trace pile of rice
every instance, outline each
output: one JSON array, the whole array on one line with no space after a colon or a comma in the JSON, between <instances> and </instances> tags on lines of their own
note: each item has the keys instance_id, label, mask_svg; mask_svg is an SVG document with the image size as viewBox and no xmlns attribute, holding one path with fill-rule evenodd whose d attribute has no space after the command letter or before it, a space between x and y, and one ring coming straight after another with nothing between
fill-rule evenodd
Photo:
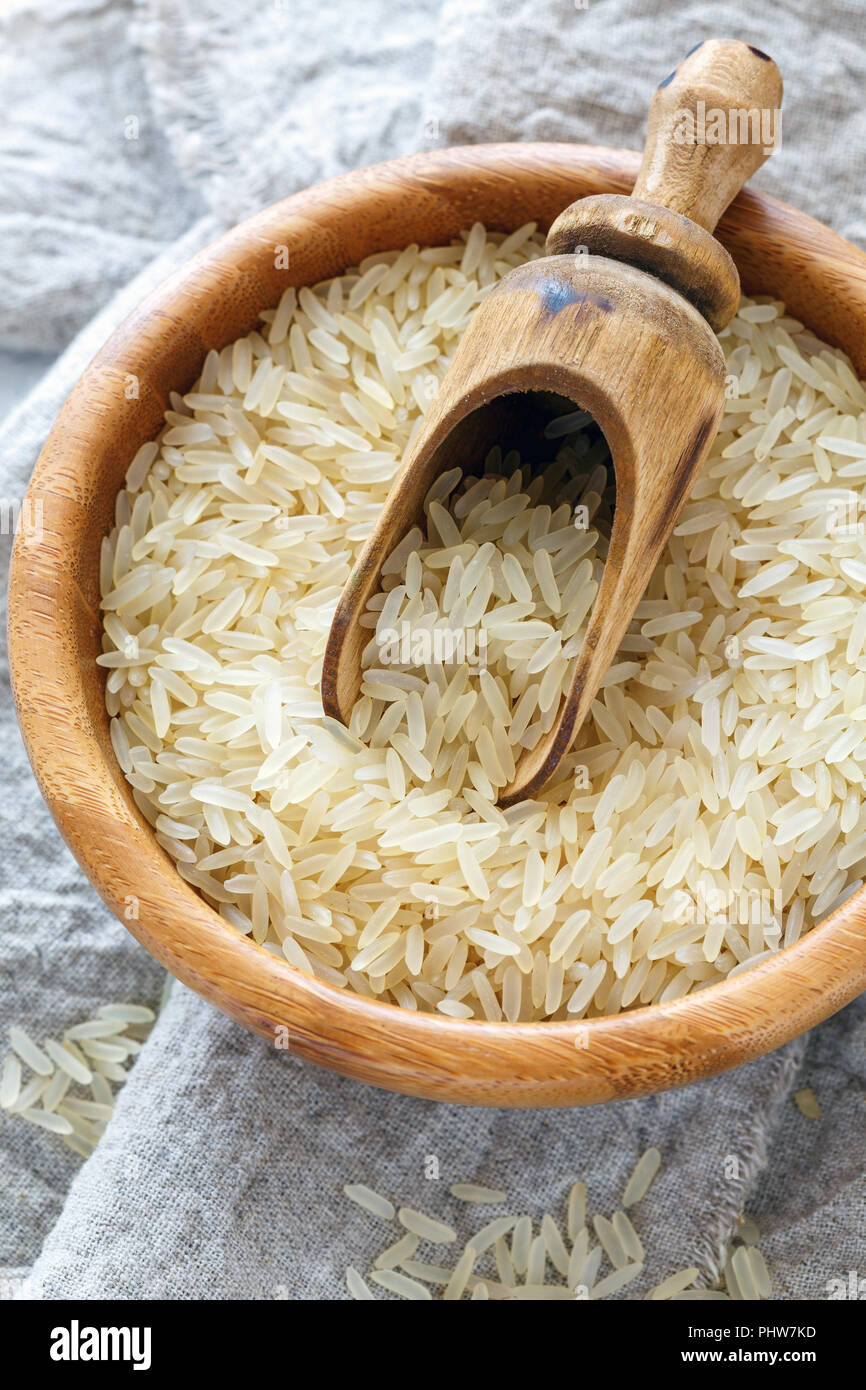
<instances>
[{"instance_id":1,"label":"pile of rice","mask_svg":"<svg viewBox=\"0 0 866 1390\"><path fill-rule=\"evenodd\" d=\"M597 1301L613 1297L640 1280L652 1262L632 1218L636 1206L646 1194L662 1163L659 1150L651 1147L642 1154L623 1191L621 1203L609 1218L600 1214L587 1218L587 1185L581 1180L571 1185L562 1227L553 1215L545 1211L536 1228L531 1215L507 1213L488 1219L452 1254L459 1233L454 1225L407 1206L398 1209L386 1196L362 1183L346 1185L344 1194L374 1219L391 1225L390 1237L365 1278L354 1265L346 1268L346 1286L353 1300L374 1301L373 1284L393 1296L411 1301L507 1300L534 1301ZM649 1301L758 1301L772 1297L772 1280L758 1243L759 1233L753 1223L742 1217L716 1288L696 1285L702 1273L696 1265L671 1272L642 1295ZM472 1182L453 1184L449 1192L466 1214L479 1206L503 1208L507 1203L507 1192Z\"/></svg>"},{"instance_id":2,"label":"pile of rice","mask_svg":"<svg viewBox=\"0 0 866 1390\"><path fill-rule=\"evenodd\" d=\"M375 255L354 272L312 289L288 290L257 332L206 358L201 380L167 412L164 432L135 455L102 556L106 697L115 752L142 811L183 874L233 926L307 973L405 1007L490 1020L579 1019L679 997L747 968L798 937L861 884L866 867L866 813L861 801L866 729L866 541L860 507L866 468L866 394L843 356L815 340L775 302L745 302L722 338L731 379L722 430L576 746L545 793L502 812L494 804L516 756L548 727L602 569L611 499L601 451L579 415L549 429L554 474L531 474L514 454L491 457L482 479L442 479L427 502L426 525L392 556L382 592L370 607L366 680L348 732L323 716L319 690L322 656L335 605L402 458L474 308L503 273L543 249L531 225L504 239L476 225L455 246ZM435 630L465 636L464 650L436 654Z\"/></svg>"}]
</instances>

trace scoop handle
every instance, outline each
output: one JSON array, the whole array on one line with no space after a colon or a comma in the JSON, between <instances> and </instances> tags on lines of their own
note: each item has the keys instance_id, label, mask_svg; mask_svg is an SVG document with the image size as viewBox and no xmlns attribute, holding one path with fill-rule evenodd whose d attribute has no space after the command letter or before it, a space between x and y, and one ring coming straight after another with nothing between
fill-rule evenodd
<instances>
[{"instance_id":1,"label":"scoop handle","mask_svg":"<svg viewBox=\"0 0 866 1390\"><path fill-rule=\"evenodd\" d=\"M656 90L651 101L646 142L633 197L680 213L712 233L721 215L752 174L764 163L781 137L782 77L774 61L760 50L740 40L710 39L694 48Z\"/></svg>"}]
</instances>

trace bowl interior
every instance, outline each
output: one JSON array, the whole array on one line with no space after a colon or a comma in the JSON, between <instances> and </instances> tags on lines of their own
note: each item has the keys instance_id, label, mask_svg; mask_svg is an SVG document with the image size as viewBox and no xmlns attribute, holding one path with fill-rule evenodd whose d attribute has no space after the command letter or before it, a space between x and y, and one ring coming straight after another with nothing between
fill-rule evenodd
<instances>
[{"instance_id":1,"label":"bowl interior","mask_svg":"<svg viewBox=\"0 0 866 1390\"><path fill-rule=\"evenodd\" d=\"M20 721L39 783L62 832L101 895L125 924L172 972L242 1023L271 1038L287 1026L292 1051L356 1077L417 1095L495 1105L568 1105L639 1095L706 1076L768 1051L825 1017L866 987L866 914L859 895L794 946L741 976L680 1000L582 1024L490 1024L419 1015L357 996L301 975L233 930L181 879L138 811L110 745L101 671L95 665L101 638L98 577L99 545L113 523L115 498L136 448L159 431L170 390L189 390L207 353L250 331L289 285L309 284L341 272L375 251L446 242L476 220L503 232L535 219L544 230L568 202L592 192L628 192L638 167L636 154L584 147L527 145L478 147L413 157L331 181L269 208L206 249L157 289L119 329L77 384L43 451L28 494L44 524L16 541L10 589L10 649ZM733 254L746 291L776 294L819 336L849 353L859 374L866 376L866 257L813 220L773 200L748 193L739 198L719 226L719 237Z\"/></svg>"}]
</instances>

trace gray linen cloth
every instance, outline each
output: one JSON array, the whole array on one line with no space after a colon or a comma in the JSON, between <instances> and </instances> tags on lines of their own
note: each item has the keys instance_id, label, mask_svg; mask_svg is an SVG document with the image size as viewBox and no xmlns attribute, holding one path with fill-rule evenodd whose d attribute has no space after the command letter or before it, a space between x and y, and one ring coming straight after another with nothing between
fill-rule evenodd
<instances>
[{"instance_id":1,"label":"gray linen cloth","mask_svg":"<svg viewBox=\"0 0 866 1390\"><path fill-rule=\"evenodd\" d=\"M334 9L310 1L207 0L182 10L162 0L53 1L0 18L3 51L16 59L0 66L7 126L0 149L0 175L9 189L0 214L0 267L16 283L0 315L3 344L58 348L101 307L1 435L3 495L19 498L51 421L89 356L148 288L239 216L318 178L414 148L485 139L569 139L640 147L650 89L698 39L716 34L741 36L773 53L787 78L784 148L755 183L805 207L853 239L866 242L862 196L851 173L866 127L859 100L866 68L857 3L764 5L592 0L587 10L565 0L501 4L486 0L412 0L396 9L381 0ZM389 1233L342 1198L344 1182L367 1181L396 1199L467 1222L446 1191L453 1181L475 1179L507 1188L516 1211L560 1211L570 1181L587 1177L592 1211L610 1212L641 1149L658 1144L665 1166L635 1218L649 1251L646 1277L626 1298L690 1262L713 1278L743 1207L758 1217L780 1298L827 1298L828 1281L866 1267L862 1147L866 1069L866 1011L860 1001L804 1039L725 1077L647 1100L566 1112L481 1111L391 1096L314 1069L250 1036L176 985L95 1154L82 1166L50 1136L0 1116L0 1266L33 1269L33 1286L47 1298L342 1298L346 1263L366 1269ZM98 902L57 835L35 788L17 736L5 672L1 719L6 772L0 819L7 846L1 895L0 1025L21 1021L38 1037L57 1032L109 999L155 999L162 973ZM790 1097L803 1084L812 1084L825 1108L820 1121L804 1119Z\"/></svg>"}]
</instances>

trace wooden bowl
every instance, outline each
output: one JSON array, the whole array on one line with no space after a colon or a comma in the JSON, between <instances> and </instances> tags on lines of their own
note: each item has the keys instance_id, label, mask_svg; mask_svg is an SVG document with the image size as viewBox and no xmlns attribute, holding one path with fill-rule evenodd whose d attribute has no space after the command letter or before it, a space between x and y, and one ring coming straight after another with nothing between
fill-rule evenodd
<instances>
[{"instance_id":1,"label":"wooden bowl","mask_svg":"<svg viewBox=\"0 0 866 1390\"><path fill-rule=\"evenodd\" d=\"M232 929L181 878L138 811L111 748L101 672L93 662L101 648L97 557L129 462L139 445L159 432L170 389L186 391L198 376L205 353L251 331L261 308L274 305L287 285L311 283L341 272L371 253L411 243L441 244L478 219L492 229L510 230L533 218L545 229L568 202L594 192L630 192L640 162L634 153L588 147L527 143L455 149L390 162L325 183L285 200L235 228L169 278L120 327L77 383L46 444L29 489L30 505L42 508L42 527L18 536L12 563L9 612L10 648L19 719L39 784L65 839L106 904L165 967L240 1023L270 1038L284 1024L292 1052L363 1081L436 1100L503 1106L567 1106L638 1096L704 1078L768 1052L826 1018L866 988L866 889L794 945L751 970L679 1001L581 1023L509 1024L451 1020L369 1000L301 974ZM746 192L722 220L718 233L739 267L745 290L776 294L820 337L847 350L861 376L866 376L866 256L822 225L769 197ZM290 270L275 269L277 246L289 247Z\"/></svg>"}]
</instances>

